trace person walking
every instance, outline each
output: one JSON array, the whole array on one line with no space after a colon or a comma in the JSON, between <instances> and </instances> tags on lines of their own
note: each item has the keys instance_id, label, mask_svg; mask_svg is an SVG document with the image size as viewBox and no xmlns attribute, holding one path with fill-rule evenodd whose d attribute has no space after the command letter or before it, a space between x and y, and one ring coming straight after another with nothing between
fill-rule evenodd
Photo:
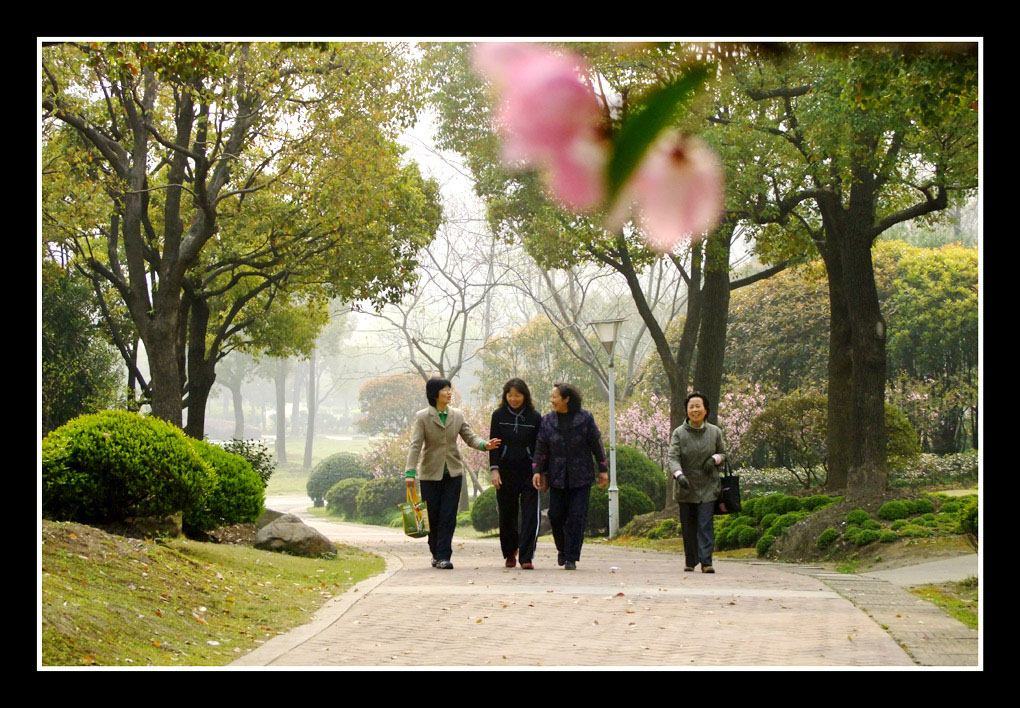
<instances>
[{"instance_id":1,"label":"person walking","mask_svg":"<svg viewBox=\"0 0 1020 708\"><path fill-rule=\"evenodd\" d=\"M429 406L416 413L412 431L412 437L405 467L405 479L408 487L414 487L416 474L420 484L422 500L426 502L429 525L428 543L432 556L432 566L442 569L452 569L452 540L456 526L456 519L464 473L464 465L457 443L458 435L470 446L482 451L488 451L498 447L501 440L494 438L487 441L474 432L461 410L449 405L452 398L452 384L447 379L432 377L426 384L426 396Z\"/></svg>"},{"instance_id":2,"label":"person walking","mask_svg":"<svg viewBox=\"0 0 1020 708\"><path fill-rule=\"evenodd\" d=\"M706 421L710 405L706 395L694 391L685 400L686 417L684 422L672 432L667 455L667 464L676 481L675 496L678 503L685 555L685 571L692 571L700 562L703 573L715 573L711 559L714 548L714 530L713 515L715 503L721 492L721 480L718 468L726 459L721 428Z\"/></svg>"},{"instance_id":3,"label":"person walking","mask_svg":"<svg viewBox=\"0 0 1020 708\"><path fill-rule=\"evenodd\" d=\"M500 439L501 445L489 452L491 480L496 492L499 520L500 544L506 567L515 568L519 554L520 568L528 570L534 568L533 558L537 542L540 517L539 491L532 484L532 462L541 416L535 409L527 384L521 378L512 378L503 385L502 405L491 414L490 434Z\"/></svg>"},{"instance_id":4,"label":"person walking","mask_svg":"<svg viewBox=\"0 0 1020 708\"><path fill-rule=\"evenodd\" d=\"M603 489L608 485L608 469L600 432L591 413L581 408L582 399L579 391L569 384L556 383L551 391L550 400L553 410L542 417L536 444L534 463L533 486L537 489L548 489L550 493L549 519L558 555L558 564L569 570L575 570L579 560L587 518L590 490L596 478L595 461L598 465L598 482Z\"/></svg>"}]
</instances>

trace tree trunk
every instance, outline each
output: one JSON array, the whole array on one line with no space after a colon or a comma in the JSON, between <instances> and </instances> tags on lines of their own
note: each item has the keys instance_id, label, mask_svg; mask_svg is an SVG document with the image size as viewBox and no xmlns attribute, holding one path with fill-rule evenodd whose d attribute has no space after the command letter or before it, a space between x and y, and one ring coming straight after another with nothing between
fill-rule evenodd
<instances>
[{"instance_id":1,"label":"tree trunk","mask_svg":"<svg viewBox=\"0 0 1020 708\"><path fill-rule=\"evenodd\" d=\"M293 398L291 414L291 428L290 432L292 436L296 437L299 432L300 414L299 416L302 387L304 380L305 366L304 368L299 361L295 362L293 388Z\"/></svg>"},{"instance_id":2,"label":"tree trunk","mask_svg":"<svg viewBox=\"0 0 1020 708\"><path fill-rule=\"evenodd\" d=\"M287 464L287 458L285 441L286 437L286 383L288 364L287 359L279 359L276 373L274 378L276 394L276 428L275 453L278 464Z\"/></svg>"},{"instance_id":3,"label":"tree trunk","mask_svg":"<svg viewBox=\"0 0 1020 708\"><path fill-rule=\"evenodd\" d=\"M207 360L205 343L209 317L209 309L205 300L192 300L188 309L190 315L187 327L187 340L188 412L186 434L196 439L203 440L206 408L211 389L216 377L215 370L215 358Z\"/></svg>"},{"instance_id":4,"label":"tree trunk","mask_svg":"<svg viewBox=\"0 0 1020 708\"><path fill-rule=\"evenodd\" d=\"M177 357L176 324L176 312L173 317L157 316L147 328L143 340L149 364L151 396L150 405L153 416L181 428L183 411L181 392L181 380Z\"/></svg>"},{"instance_id":5,"label":"tree trunk","mask_svg":"<svg viewBox=\"0 0 1020 708\"><path fill-rule=\"evenodd\" d=\"M721 228L709 237L706 248L702 302L696 361L693 380L693 389L705 394L711 403L707 421L717 425L726 341L727 322L730 297L729 266L731 228Z\"/></svg>"},{"instance_id":6,"label":"tree trunk","mask_svg":"<svg viewBox=\"0 0 1020 708\"><path fill-rule=\"evenodd\" d=\"M307 403L308 413L306 429L306 436L303 467L311 469L312 453L312 448L314 436L314 427L317 403L317 399L315 366L316 352L314 347L309 355L308 364L308 380Z\"/></svg>"},{"instance_id":7,"label":"tree trunk","mask_svg":"<svg viewBox=\"0 0 1020 708\"><path fill-rule=\"evenodd\" d=\"M851 392L853 366L849 317L843 285L842 267L839 253L835 247L820 249L827 272L830 310L830 328L827 393L827 432L826 443L828 470L825 490L831 493L845 490L848 484L850 460Z\"/></svg>"},{"instance_id":8,"label":"tree trunk","mask_svg":"<svg viewBox=\"0 0 1020 708\"><path fill-rule=\"evenodd\" d=\"M235 426L233 438L241 440L244 439L245 420L244 416L242 396L241 383L239 382L234 385L229 386L232 395L232 399L235 422Z\"/></svg>"}]
</instances>

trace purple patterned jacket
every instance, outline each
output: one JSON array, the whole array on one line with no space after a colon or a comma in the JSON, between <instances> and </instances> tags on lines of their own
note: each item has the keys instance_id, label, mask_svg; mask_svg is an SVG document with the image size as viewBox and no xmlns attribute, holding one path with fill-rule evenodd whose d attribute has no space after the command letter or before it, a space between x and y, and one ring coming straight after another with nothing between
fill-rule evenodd
<instances>
[{"instance_id":1,"label":"purple patterned jacket","mask_svg":"<svg viewBox=\"0 0 1020 708\"><path fill-rule=\"evenodd\" d=\"M603 472L608 470L606 455L599 430L591 413L581 408L574 416L565 436L559 429L556 412L547 413L542 417L533 458L535 472L545 475L550 486L558 488L573 488L592 484L597 480L594 461L598 462L599 470Z\"/></svg>"}]
</instances>

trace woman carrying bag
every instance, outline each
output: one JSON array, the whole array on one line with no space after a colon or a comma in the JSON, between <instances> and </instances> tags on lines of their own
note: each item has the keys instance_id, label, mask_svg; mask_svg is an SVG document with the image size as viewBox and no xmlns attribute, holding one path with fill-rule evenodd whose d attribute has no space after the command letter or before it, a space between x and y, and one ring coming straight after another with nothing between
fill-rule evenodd
<instances>
[{"instance_id":1,"label":"woman carrying bag","mask_svg":"<svg viewBox=\"0 0 1020 708\"><path fill-rule=\"evenodd\" d=\"M693 392L685 399L686 421L672 432L667 458L669 469L676 481L675 496L678 503L685 555L685 571L692 571L699 562L704 573L715 573L711 559L714 548L714 527L713 516L716 501L721 494L721 481L718 467L726 460L721 429L705 420L709 412L709 400L700 392Z\"/></svg>"},{"instance_id":2,"label":"woman carrying bag","mask_svg":"<svg viewBox=\"0 0 1020 708\"><path fill-rule=\"evenodd\" d=\"M409 488L414 487L416 474L420 481L421 497L425 503L429 527L428 542L432 557L432 566L443 569L452 569L452 540L456 526L456 518L464 472L464 464L459 451L457 441L458 436L475 449L489 451L499 446L501 440L494 438L487 441L475 433L466 420L462 411L449 405L452 398L452 384L448 380L434 377L426 383L426 397L430 406L416 413L410 447L405 467L405 478Z\"/></svg>"},{"instance_id":3,"label":"woman carrying bag","mask_svg":"<svg viewBox=\"0 0 1020 708\"><path fill-rule=\"evenodd\" d=\"M539 491L532 485L532 462L541 416L534 408L529 388L521 378L512 378L503 385L502 405L491 414L490 434L499 438L501 445L489 452L491 479L495 488L499 515L500 544L506 567L515 568L519 553L520 567L526 570L533 569L533 559L538 537L540 505Z\"/></svg>"}]
</instances>

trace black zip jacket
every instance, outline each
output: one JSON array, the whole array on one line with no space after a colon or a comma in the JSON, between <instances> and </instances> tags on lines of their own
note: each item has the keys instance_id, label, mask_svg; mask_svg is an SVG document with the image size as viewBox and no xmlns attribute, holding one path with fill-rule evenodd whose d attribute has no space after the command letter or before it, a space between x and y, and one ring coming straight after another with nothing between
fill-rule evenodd
<instances>
[{"instance_id":1,"label":"black zip jacket","mask_svg":"<svg viewBox=\"0 0 1020 708\"><path fill-rule=\"evenodd\" d=\"M501 445L489 452L490 469L497 469L503 465L513 463L530 463L535 450L535 443L542 417L537 411L522 409L516 414L508 406L504 405L494 411L491 416L489 437L500 438Z\"/></svg>"}]
</instances>

